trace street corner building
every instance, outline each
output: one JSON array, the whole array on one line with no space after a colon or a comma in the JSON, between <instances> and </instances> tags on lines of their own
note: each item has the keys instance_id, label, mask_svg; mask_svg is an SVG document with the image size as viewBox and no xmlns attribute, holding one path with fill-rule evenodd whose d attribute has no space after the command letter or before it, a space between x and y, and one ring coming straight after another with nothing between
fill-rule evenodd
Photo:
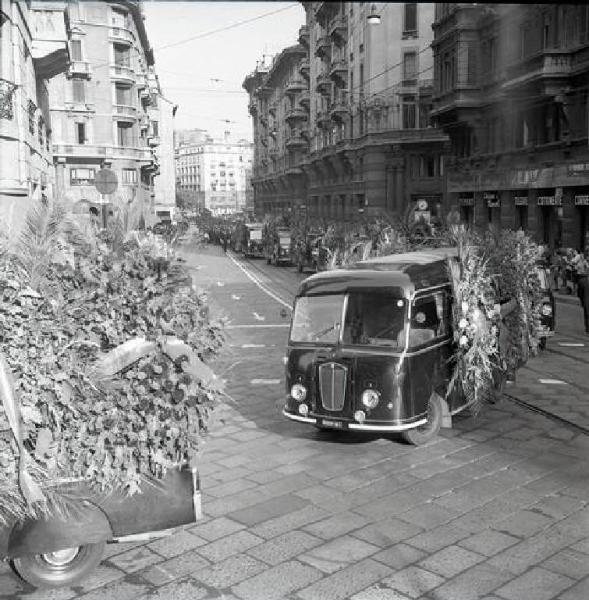
<instances>
[{"instance_id":1,"label":"street corner building","mask_svg":"<svg viewBox=\"0 0 589 600\"><path fill-rule=\"evenodd\" d=\"M434 24L434 86L432 119L451 139L451 154L446 163L446 183L449 203L460 211L463 222L528 231L552 249L561 246L583 248L588 245L589 217L588 85L589 81L589 6L585 4L457 4L441 3L436 5Z\"/></svg>"},{"instance_id":2,"label":"street corner building","mask_svg":"<svg viewBox=\"0 0 589 600\"><path fill-rule=\"evenodd\" d=\"M165 162L172 188L157 203L175 204L173 150L173 128L168 113L175 114L175 107L163 97L154 65L154 59L147 35L140 2L128 0L105 2L28 2L1 0L0 124L0 210L15 222L27 215L25 204L37 199L65 201L73 211L88 220L101 213L101 205L107 203L109 215L124 209L136 224L154 222L156 210L155 180ZM117 191L102 198L94 186L96 173L104 166L114 171L118 182Z\"/></svg>"},{"instance_id":3,"label":"street corner building","mask_svg":"<svg viewBox=\"0 0 589 600\"><path fill-rule=\"evenodd\" d=\"M378 15L373 14L377 7L364 3L340 2L303 2L306 18L298 33L298 44L284 49L268 64L262 61L242 83L249 95L249 111L253 120L254 144L254 202L258 215L269 214L347 220L363 215L403 214L410 206L435 217L442 212L444 200L444 156L449 150L448 136L430 125L433 84L432 24L434 16L434 3L387 3L378 5Z\"/></svg>"}]
</instances>

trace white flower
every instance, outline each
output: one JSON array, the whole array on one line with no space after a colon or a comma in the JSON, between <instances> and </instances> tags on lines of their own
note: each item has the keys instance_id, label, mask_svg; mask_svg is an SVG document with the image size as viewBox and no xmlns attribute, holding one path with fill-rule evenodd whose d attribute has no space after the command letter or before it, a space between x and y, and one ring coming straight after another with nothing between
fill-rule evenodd
<instances>
[{"instance_id":1,"label":"white flower","mask_svg":"<svg viewBox=\"0 0 589 600\"><path fill-rule=\"evenodd\" d=\"M468 302L464 301L463 301L461 305L462 311L463 313L467 313L469 308Z\"/></svg>"},{"instance_id":2,"label":"white flower","mask_svg":"<svg viewBox=\"0 0 589 600\"><path fill-rule=\"evenodd\" d=\"M477 307L473 312L473 318L475 319L479 319L481 316L481 312Z\"/></svg>"},{"instance_id":3,"label":"white flower","mask_svg":"<svg viewBox=\"0 0 589 600\"><path fill-rule=\"evenodd\" d=\"M468 323L467 319L463 318L459 321L458 325L460 329L463 329L467 327Z\"/></svg>"},{"instance_id":4,"label":"white flower","mask_svg":"<svg viewBox=\"0 0 589 600\"><path fill-rule=\"evenodd\" d=\"M459 340L459 345L462 346L466 346L468 343L468 338L466 335L462 335Z\"/></svg>"}]
</instances>

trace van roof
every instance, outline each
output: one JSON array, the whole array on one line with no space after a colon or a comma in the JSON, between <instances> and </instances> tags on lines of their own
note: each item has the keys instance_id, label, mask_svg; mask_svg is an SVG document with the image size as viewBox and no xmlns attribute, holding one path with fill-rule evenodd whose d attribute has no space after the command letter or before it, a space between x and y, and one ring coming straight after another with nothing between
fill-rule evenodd
<instances>
[{"instance_id":1,"label":"van roof","mask_svg":"<svg viewBox=\"0 0 589 600\"><path fill-rule=\"evenodd\" d=\"M457 256L457 248L439 248L435 249L377 257L358 262L346 269L339 269L318 273L304 280L299 286L298 295L313 295L335 293L346 293L350 291L388 289L402 297L407 297L420 290L450 283L447 268L447 258Z\"/></svg>"}]
</instances>

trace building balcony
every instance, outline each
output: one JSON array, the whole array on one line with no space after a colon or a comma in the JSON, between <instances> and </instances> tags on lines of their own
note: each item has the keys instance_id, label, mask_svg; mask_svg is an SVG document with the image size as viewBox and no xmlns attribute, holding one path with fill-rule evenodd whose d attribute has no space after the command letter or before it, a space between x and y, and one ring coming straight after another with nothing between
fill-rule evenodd
<instances>
[{"instance_id":1,"label":"building balcony","mask_svg":"<svg viewBox=\"0 0 589 600\"><path fill-rule=\"evenodd\" d=\"M135 81L135 73L133 69L129 66L120 64L111 64L110 69L110 73L111 79L127 83L133 84Z\"/></svg>"},{"instance_id":2,"label":"building balcony","mask_svg":"<svg viewBox=\"0 0 589 600\"><path fill-rule=\"evenodd\" d=\"M280 155L280 152L278 148L271 148L268 153L271 159L271 160L275 161L279 159Z\"/></svg>"},{"instance_id":3,"label":"building balcony","mask_svg":"<svg viewBox=\"0 0 589 600\"><path fill-rule=\"evenodd\" d=\"M317 113L316 121L319 128L325 129L329 129L331 126L331 120L328 111L322 110Z\"/></svg>"},{"instance_id":4,"label":"building balcony","mask_svg":"<svg viewBox=\"0 0 589 600\"><path fill-rule=\"evenodd\" d=\"M275 117L276 115L277 107L276 103L272 103L269 107L268 109L268 113L273 116Z\"/></svg>"},{"instance_id":5,"label":"building balcony","mask_svg":"<svg viewBox=\"0 0 589 600\"><path fill-rule=\"evenodd\" d=\"M146 73L140 71L135 73L135 80L136 86L140 89L142 89L147 88L148 84Z\"/></svg>"},{"instance_id":6,"label":"building balcony","mask_svg":"<svg viewBox=\"0 0 589 600\"><path fill-rule=\"evenodd\" d=\"M128 29L120 27L109 27L109 37L117 43L125 43L131 45L135 42L135 38L133 33Z\"/></svg>"},{"instance_id":7,"label":"building balcony","mask_svg":"<svg viewBox=\"0 0 589 600\"><path fill-rule=\"evenodd\" d=\"M71 75L85 75L89 76L92 72L91 64L88 61L71 61L68 68L68 73L71 77Z\"/></svg>"},{"instance_id":8,"label":"building balcony","mask_svg":"<svg viewBox=\"0 0 589 600\"><path fill-rule=\"evenodd\" d=\"M150 147L155 147L160 145L160 139L159 135L151 135L146 138Z\"/></svg>"},{"instance_id":9,"label":"building balcony","mask_svg":"<svg viewBox=\"0 0 589 600\"><path fill-rule=\"evenodd\" d=\"M118 118L121 117L133 119L137 118L137 109L135 106L120 104L114 104L113 107L113 116Z\"/></svg>"},{"instance_id":10,"label":"building balcony","mask_svg":"<svg viewBox=\"0 0 589 600\"><path fill-rule=\"evenodd\" d=\"M30 49L37 77L49 79L61 73L67 72L69 64L68 37L65 23L63 6L58 10L46 10L43 6L35 7L31 11L29 24L33 33ZM4 19L1 19L3 25Z\"/></svg>"},{"instance_id":11,"label":"building balcony","mask_svg":"<svg viewBox=\"0 0 589 600\"><path fill-rule=\"evenodd\" d=\"M268 118L266 114L261 114L259 118L261 124L267 126L268 124Z\"/></svg>"},{"instance_id":12,"label":"building balcony","mask_svg":"<svg viewBox=\"0 0 589 600\"><path fill-rule=\"evenodd\" d=\"M327 36L323 35L317 39L315 51L315 56L321 58L325 58L329 59L331 54L331 41Z\"/></svg>"},{"instance_id":13,"label":"building balcony","mask_svg":"<svg viewBox=\"0 0 589 600\"><path fill-rule=\"evenodd\" d=\"M308 112L310 105L310 94L309 90L306 90L302 92L301 93L298 100L299 104Z\"/></svg>"},{"instance_id":14,"label":"building balcony","mask_svg":"<svg viewBox=\"0 0 589 600\"><path fill-rule=\"evenodd\" d=\"M248 105L248 111L251 116L255 116L258 114L258 110L257 101L253 100L251 100Z\"/></svg>"},{"instance_id":15,"label":"building balcony","mask_svg":"<svg viewBox=\"0 0 589 600\"><path fill-rule=\"evenodd\" d=\"M512 65L506 67L504 74L507 80L502 87L504 89L509 89L540 80L550 79L551 80L568 78L572 74L573 60L572 62L573 55L569 51L557 50L544 50Z\"/></svg>"},{"instance_id":16,"label":"building balcony","mask_svg":"<svg viewBox=\"0 0 589 600\"><path fill-rule=\"evenodd\" d=\"M285 93L290 94L297 94L306 89L307 89L307 85L305 81L299 78L292 78L287 84L285 89Z\"/></svg>"},{"instance_id":17,"label":"building balcony","mask_svg":"<svg viewBox=\"0 0 589 600\"><path fill-rule=\"evenodd\" d=\"M74 144L53 144L53 153L55 157L83 159L94 159L98 158L109 159L118 159L133 160L141 162L152 162L153 158L150 148L144 147L128 147L108 145Z\"/></svg>"},{"instance_id":18,"label":"building balcony","mask_svg":"<svg viewBox=\"0 0 589 600\"><path fill-rule=\"evenodd\" d=\"M294 107L287 111L285 118L286 122L291 122L303 120L307 120L307 113L303 108Z\"/></svg>"},{"instance_id":19,"label":"building balcony","mask_svg":"<svg viewBox=\"0 0 589 600\"><path fill-rule=\"evenodd\" d=\"M308 49L309 45L309 30L307 26L308 25L303 25L299 28L298 37L298 42L303 46Z\"/></svg>"},{"instance_id":20,"label":"building balcony","mask_svg":"<svg viewBox=\"0 0 589 600\"><path fill-rule=\"evenodd\" d=\"M94 103L84 102L64 101L64 106L65 110L73 112L94 112L96 107Z\"/></svg>"},{"instance_id":21,"label":"building balcony","mask_svg":"<svg viewBox=\"0 0 589 600\"><path fill-rule=\"evenodd\" d=\"M347 41L348 33L348 29L346 17L342 15L339 15L334 18L329 27L329 31L330 39L339 46L343 45Z\"/></svg>"},{"instance_id":22,"label":"building balcony","mask_svg":"<svg viewBox=\"0 0 589 600\"><path fill-rule=\"evenodd\" d=\"M308 81L310 76L310 66L309 59L307 58L303 58L299 64L299 72L302 77Z\"/></svg>"},{"instance_id":23,"label":"building balcony","mask_svg":"<svg viewBox=\"0 0 589 600\"><path fill-rule=\"evenodd\" d=\"M308 148L308 141L301 134L301 130L297 129L290 132L286 140L286 148L290 151L296 151Z\"/></svg>"},{"instance_id":24,"label":"building balcony","mask_svg":"<svg viewBox=\"0 0 589 600\"><path fill-rule=\"evenodd\" d=\"M325 96L329 96L331 93L332 83L330 78L328 74L324 73L317 74L316 83L316 89L318 93Z\"/></svg>"},{"instance_id":25,"label":"building balcony","mask_svg":"<svg viewBox=\"0 0 589 600\"><path fill-rule=\"evenodd\" d=\"M147 114L143 113L139 118L139 125L140 129L148 129L150 121L150 120Z\"/></svg>"},{"instance_id":26,"label":"building balcony","mask_svg":"<svg viewBox=\"0 0 589 600\"><path fill-rule=\"evenodd\" d=\"M330 79L339 87L347 87L348 77L348 67L346 62L342 59L338 59L332 63L330 68L329 75Z\"/></svg>"},{"instance_id":27,"label":"building balcony","mask_svg":"<svg viewBox=\"0 0 589 600\"><path fill-rule=\"evenodd\" d=\"M347 99L338 99L335 103L331 105L329 114L331 119L336 122L341 122L350 115L350 109L347 103Z\"/></svg>"}]
</instances>

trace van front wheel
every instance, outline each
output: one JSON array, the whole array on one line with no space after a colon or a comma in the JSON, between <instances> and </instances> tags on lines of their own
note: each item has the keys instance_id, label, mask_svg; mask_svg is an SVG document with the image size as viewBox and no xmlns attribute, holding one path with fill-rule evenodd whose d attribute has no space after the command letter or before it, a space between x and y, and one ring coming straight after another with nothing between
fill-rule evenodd
<instances>
[{"instance_id":1,"label":"van front wheel","mask_svg":"<svg viewBox=\"0 0 589 600\"><path fill-rule=\"evenodd\" d=\"M426 423L413 429L407 430L403 432L404 439L409 443L415 445L422 445L428 442L437 436L441 426L443 414L442 402L440 398L437 394L432 394L429 400L427 410L427 419Z\"/></svg>"}]
</instances>

